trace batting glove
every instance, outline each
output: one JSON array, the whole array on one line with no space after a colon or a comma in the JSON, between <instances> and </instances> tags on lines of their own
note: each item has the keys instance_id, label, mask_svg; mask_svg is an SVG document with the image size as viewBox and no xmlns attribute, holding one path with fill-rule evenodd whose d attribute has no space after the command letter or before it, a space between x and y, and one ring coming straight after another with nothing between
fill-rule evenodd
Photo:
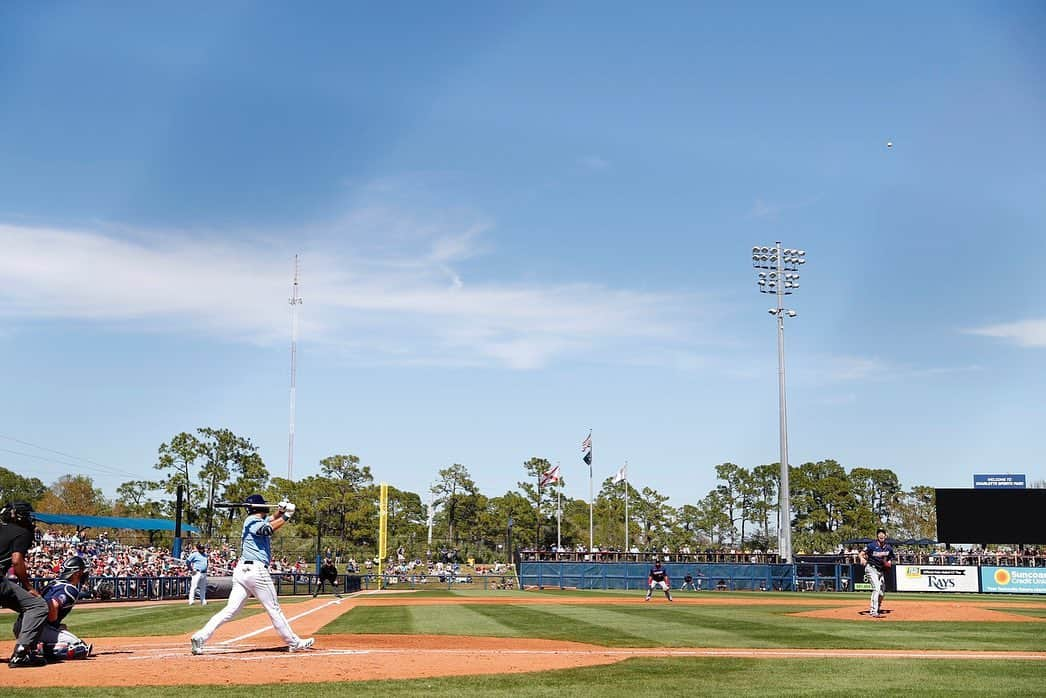
<instances>
[{"instance_id":1,"label":"batting glove","mask_svg":"<svg viewBox=\"0 0 1046 698\"><path fill-rule=\"evenodd\" d=\"M295 504L286 501L283 505L282 515L284 519L290 519L296 509Z\"/></svg>"}]
</instances>

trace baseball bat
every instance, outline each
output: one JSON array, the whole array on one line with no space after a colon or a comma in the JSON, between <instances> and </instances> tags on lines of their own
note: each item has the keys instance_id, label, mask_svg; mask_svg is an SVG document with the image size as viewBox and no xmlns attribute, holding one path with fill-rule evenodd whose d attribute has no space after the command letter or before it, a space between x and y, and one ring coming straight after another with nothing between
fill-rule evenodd
<instances>
[{"instance_id":1,"label":"baseball bat","mask_svg":"<svg viewBox=\"0 0 1046 698\"><path fill-rule=\"evenodd\" d=\"M254 504L245 502L239 502L219 501L214 503L214 508L228 508L232 509L239 508L263 508L274 509L280 506L276 503Z\"/></svg>"}]
</instances>

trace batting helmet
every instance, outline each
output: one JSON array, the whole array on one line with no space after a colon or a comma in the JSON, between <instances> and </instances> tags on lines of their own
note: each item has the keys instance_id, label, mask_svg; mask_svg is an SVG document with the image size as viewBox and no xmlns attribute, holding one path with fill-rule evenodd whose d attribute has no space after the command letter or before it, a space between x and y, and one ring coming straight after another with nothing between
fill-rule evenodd
<instances>
[{"instance_id":1,"label":"batting helmet","mask_svg":"<svg viewBox=\"0 0 1046 698\"><path fill-rule=\"evenodd\" d=\"M250 505L264 505L266 502L262 495L258 494L252 494L245 499L245 502ZM267 508L250 506L247 511L252 514L259 513L267 513Z\"/></svg>"},{"instance_id":2,"label":"batting helmet","mask_svg":"<svg viewBox=\"0 0 1046 698\"><path fill-rule=\"evenodd\" d=\"M81 583L87 578L87 565L83 558L79 556L74 556L66 559L61 568L59 574L59 579L65 581L70 581L76 572L81 572Z\"/></svg>"}]
</instances>

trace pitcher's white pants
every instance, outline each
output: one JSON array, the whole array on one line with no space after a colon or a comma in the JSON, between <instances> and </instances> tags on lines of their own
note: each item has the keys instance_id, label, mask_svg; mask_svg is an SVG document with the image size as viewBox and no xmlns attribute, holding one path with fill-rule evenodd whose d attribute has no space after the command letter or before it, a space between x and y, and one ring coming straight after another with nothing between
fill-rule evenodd
<instances>
[{"instance_id":1,"label":"pitcher's white pants","mask_svg":"<svg viewBox=\"0 0 1046 698\"><path fill-rule=\"evenodd\" d=\"M219 626L230 620L239 612L249 596L253 596L259 600L267 612L273 627L289 647L299 643L300 639L291 628L278 602L275 588L266 565L259 563L246 564L242 562L235 568L233 575L233 583L227 605L212 617L204 627L194 635L205 642L210 639Z\"/></svg>"}]
</instances>

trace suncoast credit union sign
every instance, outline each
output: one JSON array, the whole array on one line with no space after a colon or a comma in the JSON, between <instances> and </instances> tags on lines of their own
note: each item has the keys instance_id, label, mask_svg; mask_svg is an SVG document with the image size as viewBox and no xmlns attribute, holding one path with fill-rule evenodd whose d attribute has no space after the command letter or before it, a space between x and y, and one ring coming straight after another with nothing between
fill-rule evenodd
<instances>
[{"instance_id":1,"label":"suncoast credit union sign","mask_svg":"<svg viewBox=\"0 0 1046 698\"><path fill-rule=\"evenodd\" d=\"M896 568L896 586L898 591L933 592L979 592L978 568L973 566L943 566L901 565Z\"/></svg>"},{"instance_id":2,"label":"suncoast credit union sign","mask_svg":"<svg viewBox=\"0 0 1046 698\"><path fill-rule=\"evenodd\" d=\"M981 567L981 579L982 591L998 593L1023 593L1042 594L1046 593L1046 568L992 567Z\"/></svg>"}]
</instances>

